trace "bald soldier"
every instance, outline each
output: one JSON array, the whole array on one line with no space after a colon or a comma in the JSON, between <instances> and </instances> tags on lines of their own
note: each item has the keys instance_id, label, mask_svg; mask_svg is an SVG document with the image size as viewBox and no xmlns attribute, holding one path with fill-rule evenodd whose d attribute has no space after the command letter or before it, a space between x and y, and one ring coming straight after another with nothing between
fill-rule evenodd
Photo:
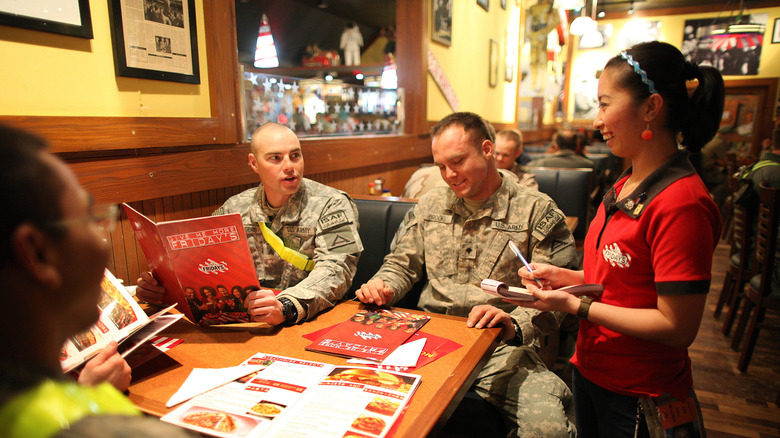
<instances>
[{"instance_id":1,"label":"bald soldier","mask_svg":"<svg viewBox=\"0 0 780 438\"><path fill-rule=\"evenodd\" d=\"M377 273L356 293L361 302L381 304L397 302L425 272L427 280L419 300L419 308L424 311L467 317L467 328L501 327L504 341L496 350L478 376L472 389L482 398L502 412L511 436L534 437L567 437L576 434L571 418L571 392L557 376L546 368L536 352L537 332L544 333L557 324L552 314L515 306L481 291L481 280L488 278L514 285L522 284L517 271L523 264L508 245L511 240L528 259L568 267L575 258L574 241L561 212L549 197L519 184L515 177L499 173L494 158L493 135L487 122L477 114L462 112L448 115L432 129L432 154L436 165L448 186L433 188L408 212L395 237L392 250Z\"/></svg>"},{"instance_id":2,"label":"bald soldier","mask_svg":"<svg viewBox=\"0 0 780 438\"><path fill-rule=\"evenodd\" d=\"M249 293L245 301L252 321L289 325L312 318L318 313L335 305L343 296L351 284L360 254L363 248L358 233L357 208L346 193L302 177L305 165L298 137L288 127L275 123L266 123L253 132L248 164L260 178L260 185L229 198L213 215L239 213L242 218L262 290ZM165 291L148 271L138 281L138 297L151 302L160 302ZM293 253L274 248L272 234L276 234ZM282 290L277 297L270 289ZM285 259L280 256L280 252L291 254Z\"/></svg>"}]
</instances>

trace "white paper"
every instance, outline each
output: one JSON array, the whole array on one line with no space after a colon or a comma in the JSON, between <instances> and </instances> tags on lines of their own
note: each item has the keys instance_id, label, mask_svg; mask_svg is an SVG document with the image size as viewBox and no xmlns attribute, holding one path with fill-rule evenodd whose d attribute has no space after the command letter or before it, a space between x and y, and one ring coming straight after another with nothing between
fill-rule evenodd
<instances>
[{"instance_id":1,"label":"white paper","mask_svg":"<svg viewBox=\"0 0 780 438\"><path fill-rule=\"evenodd\" d=\"M210 369L195 368L188 377L176 393L166 402L166 407L171 407L211 390L247 375L261 370L264 366L252 365Z\"/></svg>"},{"instance_id":2,"label":"white paper","mask_svg":"<svg viewBox=\"0 0 780 438\"><path fill-rule=\"evenodd\" d=\"M422 338L414 341L403 344L394 351L380 363L384 366L415 367L417 363L425 345L426 339Z\"/></svg>"}]
</instances>

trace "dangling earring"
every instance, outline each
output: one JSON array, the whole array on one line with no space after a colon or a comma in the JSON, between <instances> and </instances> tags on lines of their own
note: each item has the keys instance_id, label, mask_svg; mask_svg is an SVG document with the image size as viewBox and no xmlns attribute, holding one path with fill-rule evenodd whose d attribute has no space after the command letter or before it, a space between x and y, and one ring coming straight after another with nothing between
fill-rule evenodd
<instances>
[{"instance_id":1,"label":"dangling earring","mask_svg":"<svg viewBox=\"0 0 780 438\"><path fill-rule=\"evenodd\" d=\"M645 130L641 132L641 138L646 141L651 140L653 136L653 132L651 131L649 122L647 122L647 126Z\"/></svg>"}]
</instances>

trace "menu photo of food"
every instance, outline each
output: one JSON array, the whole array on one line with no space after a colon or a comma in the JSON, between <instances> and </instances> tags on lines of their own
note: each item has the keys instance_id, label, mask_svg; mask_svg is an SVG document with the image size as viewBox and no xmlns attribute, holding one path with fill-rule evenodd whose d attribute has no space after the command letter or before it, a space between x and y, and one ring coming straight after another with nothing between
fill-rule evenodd
<instances>
[{"instance_id":1,"label":"menu photo of food","mask_svg":"<svg viewBox=\"0 0 780 438\"><path fill-rule=\"evenodd\" d=\"M368 403L365 409L368 411L388 416L393 416L401 404L397 401L395 401L385 397L380 397L378 396L373 398L373 400Z\"/></svg>"},{"instance_id":2,"label":"menu photo of food","mask_svg":"<svg viewBox=\"0 0 780 438\"><path fill-rule=\"evenodd\" d=\"M255 415L272 420L281 413L286 406L278 403L264 400L254 405L247 413L250 414Z\"/></svg>"},{"instance_id":3,"label":"menu photo of food","mask_svg":"<svg viewBox=\"0 0 780 438\"><path fill-rule=\"evenodd\" d=\"M381 418L376 416L365 415L361 415L353 421L351 426L352 428L374 435L381 435L383 431L387 424L385 420Z\"/></svg>"},{"instance_id":4,"label":"menu photo of food","mask_svg":"<svg viewBox=\"0 0 780 438\"><path fill-rule=\"evenodd\" d=\"M342 438L372 438L374 437L370 435L366 435L358 432L352 431L347 431L343 436Z\"/></svg>"},{"instance_id":5,"label":"menu photo of food","mask_svg":"<svg viewBox=\"0 0 780 438\"><path fill-rule=\"evenodd\" d=\"M373 386L400 392L408 393L414 382L412 379L405 376L381 371L375 369L361 368L352 368L336 367L328 376L325 380L332 381L344 381Z\"/></svg>"},{"instance_id":6,"label":"menu photo of food","mask_svg":"<svg viewBox=\"0 0 780 438\"><path fill-rule=\"evenodd\" d=\"M196 429L205 429L204 432L211 433L229 434L232 436L240 437L245 436L259 424L258 420L222 411L211 409L205 407L193 406L182 414L179 421Z\"/></svg>"}]
</instances>

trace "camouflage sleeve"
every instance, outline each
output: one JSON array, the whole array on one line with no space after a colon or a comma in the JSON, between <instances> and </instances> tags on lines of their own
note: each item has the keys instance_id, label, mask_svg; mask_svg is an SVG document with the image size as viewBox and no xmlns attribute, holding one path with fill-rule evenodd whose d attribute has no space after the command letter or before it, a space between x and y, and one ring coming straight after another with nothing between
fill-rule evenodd
<instances>
[{"instance_id":1,"label":"camouflage sleeve","mask_svg":"<svg viewBox=\"0 0 780 438\"><path fill-rule=\"evenodd\" d=\"M539 263L545 263L563 267L572 267L577 259L575 242L571 232L568 228L565 221L565 216L551 200L545 207L538 206L531 225L531 236L529 242L531 257L529 261Z\"/></svg>"},{"instance_id":2,"label":"camouflage sleeve","mask_svg":"<svg viewBox=\"0 0 780 438\"><path fill-rule=\"evenodd\" d=\"M419 207L419 203L408 211L391 244L391 252L386 256L380 269L372 278L380 278L395 293L390 304L398 302L422 276L424 265L424 242L418 218L415 212Z\"/></svg>"},{"instance_id":3,"label":"camouflage sleeve","mask_svg":"<svg viewBox=\"0 0 780 438\"><path fill-rule=\"evenodd\" d=\"M356 272L357 264L363 246L358 233L357 208L348 196L341 195L331 198L322 210L318 221L315 242L316 247L313 259L316 264L307 277L296 285L284 290L281 294L291 296L304 311L298 321L310 319L322 311L334 306L346 293Z\"/></svg>"}]
</instances>

